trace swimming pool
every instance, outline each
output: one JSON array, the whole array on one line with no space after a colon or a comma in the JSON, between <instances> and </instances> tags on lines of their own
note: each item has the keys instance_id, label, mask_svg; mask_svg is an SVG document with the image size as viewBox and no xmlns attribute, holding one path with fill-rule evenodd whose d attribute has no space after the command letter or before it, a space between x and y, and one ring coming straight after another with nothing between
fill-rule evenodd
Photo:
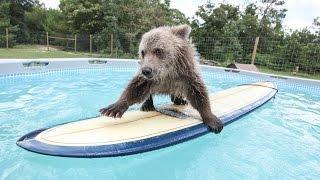
<instances>
[{"instance_id":1,"label":"swimming pool","mask_svg":"<svg viewBox=\"0 0 320 180\"><path fill-rule=\"evenodd\" d=\"M214 92L245 83L260 81L271 81L277 84L279 91L276 98L232 124L225 127L220 135L209 134L181 144L158 150L140 154L122 157L90 159L78 159L46 156L33 153L24 150L15 145L16 140L23 135L33 130L65 122L98 115L98 110L116 100L136 70L138 62L122 60L118 61L106 60L89 63L84 59L75 61L51 61L49 66L23 66L17 62L0 64L3 73L0 77L0 171L0 179L68 179L72 178L83 179L93 178L120 179L211 179L216 178L223 179L246 178L282 178L280 179L303 177L314 179L320 176L320 83L316 81L308 81L243 72L237 73L231 71L227 72L222 68L202 67L204 78L210 92ZM168 97L158 97L154 100L157 105L170 102Z\"/></svg>"}]
</instances>

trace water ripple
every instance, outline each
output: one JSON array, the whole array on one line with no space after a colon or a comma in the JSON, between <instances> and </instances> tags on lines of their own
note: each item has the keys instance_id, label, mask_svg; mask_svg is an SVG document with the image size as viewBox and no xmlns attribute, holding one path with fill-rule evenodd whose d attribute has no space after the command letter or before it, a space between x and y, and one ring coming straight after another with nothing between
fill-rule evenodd
<instances>
[{"instance_id":1,"label":"water ripple","mask_svg":"<svg viewBox=\"0 0 320 180\"><path fill-rule=\"evenodd\" d=\"M33 130L61 123L98 115L98 110L115 101L134 74L135 70L123 70L119 69L82 70L68 72L57 72L35 76L31 75L26 78L12 78L7 81L1 81L0 92L0 179L72 179L76 177L80 179L197 179L238 179L242 178L259 179L298 179L302 178L313 179L320 178L320 91L305 91L306 87L293 89L293 85L286 85L278 79L279 92L275 98L256 110L224 128L220 135L208 134L202 137L181 144L155 151L126 157L91 159L77 159L53 157L36 154L23 150L15 145L16 140L24 134ZM204 73L204 79L211 93L244 83L254 82L260 79L246 76L229 74L228 77L224 72ZM155 97L155 104L159 105L170 102L169 97ZM139 109L140 105L135 105L130 109ZM161 171L161 176L156 176Z\"/></svg>"}]
</instances>

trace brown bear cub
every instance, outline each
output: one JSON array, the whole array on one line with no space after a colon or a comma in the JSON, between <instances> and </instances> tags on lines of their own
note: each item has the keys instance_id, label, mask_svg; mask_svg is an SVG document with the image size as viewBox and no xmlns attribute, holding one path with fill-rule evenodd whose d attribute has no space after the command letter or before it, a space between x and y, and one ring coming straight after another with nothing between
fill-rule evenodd
<instances>
[{"instance_id":1,"label":"brown bear cub","mask_svg":"<svg viewBox=\"0 0 320 180\"><path fill-rule=\"evenodd\" d=\"M134 77L124 91L118 101L105 108L100 110L101 115L120 118L123 114L131 105L145 101L142 106L142 110L147 111L154 110L153 102L151 94L164 94L171 95L172 101L176 104L183 104L187 103L181 97L185 97L190 104L198 111L201 116L204 123L209 126L213 132L218 133L223 129L223 124L211 111L209 98L207 90L197 66L195 59L195 50L193 45L189 40L189 36L191 29L188 25L179 25L181 26L165 27L161 27L153 29L143 35L139 48L139 53L141 61L141 66L139 72Z\"/></svg>"}]
</instances>

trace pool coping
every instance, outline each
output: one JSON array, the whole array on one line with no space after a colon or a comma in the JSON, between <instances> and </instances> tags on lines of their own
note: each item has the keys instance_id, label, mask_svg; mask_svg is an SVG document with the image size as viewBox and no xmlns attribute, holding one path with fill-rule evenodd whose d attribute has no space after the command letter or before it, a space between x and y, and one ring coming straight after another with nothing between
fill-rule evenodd
<instances>
[{"instance_id":1,"label":"pool coping","mask_svg":"<svg viewBox=\"0 0 320 180\"><path fill-rule=\"evenodd\" d=\"M10 76L22 74L28 74L37 73L67 69L76 69L99 68L103 68L112 66L115 67L121 67L119 63L124 63L127 65L123 68L133 67L137 66L139 61L136 59L126 59L104 58L89 58L52 58L30 59L0 59L0 76ZM213 66L205 65L200 65L201 68L206 69L212 69L218 71L223 71L229 73L235 73L244 74L252 76L257 76L269 78L273 78L283 80L299 83L314 84L312 85L320 86L320 80L310 79L298 77L289 76L272 74L268 73L255 72L244 70L234 69L222 67ZM27 67L23 66L23 63L31 63L34 62L46 62L49 64L42 66L37 66ZM91 61L98 62L92 64L88 62Z\"/></svg>"}]
</instances>

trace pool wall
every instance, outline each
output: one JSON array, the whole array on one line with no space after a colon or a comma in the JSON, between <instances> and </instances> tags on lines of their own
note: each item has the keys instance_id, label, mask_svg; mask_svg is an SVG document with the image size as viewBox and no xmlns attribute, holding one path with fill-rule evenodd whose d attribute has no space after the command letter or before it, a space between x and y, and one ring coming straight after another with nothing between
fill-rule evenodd
<instances>
[{"instance_id":1,"label":"pool wall","mask_svg":"<svg viewBox=\"0 0 320 180\"><path fill-rule=\"evenodd\" d=\"M111 67L124 69L127 68L135 68L139 65L139 61L135 59L122 59L100 58L53 58L49 59L0 59L0 77L8 77L12 76L32 74L37 73L44 73L54 71L68 70L77 69L89 69L106 68ZM293 77L289 76L285 76L263 73L234 69L204 65L200 65L202 70L224 72L226 76L231 75L243 75L255 78L259 77L259 79L263 80L276 81L279 83L283 82L286 83L291 83L295 84L299 86L310 86L320 89L320 81L310 79Z\"/></svg>"}]
</instances>

